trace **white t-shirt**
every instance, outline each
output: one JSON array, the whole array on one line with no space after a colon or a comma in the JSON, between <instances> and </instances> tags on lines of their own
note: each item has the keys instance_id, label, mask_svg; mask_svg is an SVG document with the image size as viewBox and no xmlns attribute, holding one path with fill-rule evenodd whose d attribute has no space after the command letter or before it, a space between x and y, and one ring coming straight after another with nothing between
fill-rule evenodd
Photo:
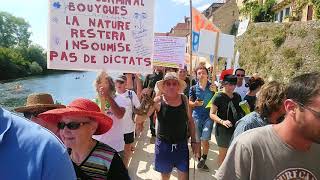
<instances>
[{"instance_id":1,"label":"white t-shirt","mask_svg":"<svg viewBox=\"0 0 320 180\"><path fill-rule=\"evenodd\" d=\"M249 88L245 86L245 81L244 83L243 81L242 86L238 87L237 85L234 91L235 92L236 92L240 95L242 100L244 100L244 98L248 92L249 90Z\"/></svg>"},{"instance_id":2,"label":"white t-shirt","mask_svg":"<svg viewBox=\"0 0 320 180\"><path fill-rule=\"evenodd\" d=\"M124 98L125 100L125 105L126 111L121 123L122 123L122 126L124 134L130 133L134 131L135 127L135 125L132 118L132 110L133 106L136 108L140 107L140 103L138 98L135 92L131 90L130 90L132 94L132 104L129 96L129 90L126 90L126 92L122 94L116 93L118 95Z\"/></svg>"},{"instance_id":3,"label":"white t-shirt","mask_svg":"<svg viewBox=\"0 0 320 180\"><path fill-rule=\"evenodd\" d=\"M101 142L110 146L116 150L118 152L122 151L124 150L124 146L125 144L123 135L124 133L122 125L122 120L124 119L119 119L112 113L110 109L107 109L106 111L106 115L108 115L113 120L113 124L110 130L104 134L100 135L94 135L93 138ZM118 106L121 107L125 108L126 106L126 99L125 99L117 94L116 97L114 99Z\"/></svg>"}]
</instances>

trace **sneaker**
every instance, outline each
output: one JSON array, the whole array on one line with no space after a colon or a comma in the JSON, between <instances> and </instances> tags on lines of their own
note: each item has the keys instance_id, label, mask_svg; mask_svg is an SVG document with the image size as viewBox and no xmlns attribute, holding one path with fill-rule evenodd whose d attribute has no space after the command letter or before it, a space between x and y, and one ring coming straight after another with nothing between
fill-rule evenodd
<instances>
[{"instance_id":1,"label":"sneaker","mask_svg":"<svg viewBox=\"0 0 320 180\"><path fill-rule=\"evenodd\" d=\"M197 168L200 170L207 172L209 172L209 168L208 167L205 163L205 160L202 159L202 161L201 159L197 165Z\"/></svg>"}]
</instances>

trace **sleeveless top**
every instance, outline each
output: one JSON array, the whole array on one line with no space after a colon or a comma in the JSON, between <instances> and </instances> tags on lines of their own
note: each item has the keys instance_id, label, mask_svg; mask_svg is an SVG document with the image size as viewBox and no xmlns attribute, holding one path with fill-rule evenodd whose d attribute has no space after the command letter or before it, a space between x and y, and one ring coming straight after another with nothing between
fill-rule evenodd
<instances>
[{"instance_id":1,"label":"sleeveless top","mask_svg":"<svg viewBox=\"0 0 320 180\"><path fill-rule=\"evenodd\" d=\"M182 103L178 106L174 107L174 106L167 105L163 100L163 96L161 96L161 105L160 110L157 114L158 123L157 130L157 137L161 140L167 143L173 144L177 144L182 142L186 142L188 137L187 133L188 131L188 117L185 103L184 102L182 95L181 94Z\"/></svg>"}]
</instances>

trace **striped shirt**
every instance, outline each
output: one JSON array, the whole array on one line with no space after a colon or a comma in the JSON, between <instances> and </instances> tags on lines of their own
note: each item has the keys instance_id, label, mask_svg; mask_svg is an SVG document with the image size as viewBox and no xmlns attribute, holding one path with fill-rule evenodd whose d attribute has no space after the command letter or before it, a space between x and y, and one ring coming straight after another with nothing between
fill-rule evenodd
<instances>
[{"instance_id":1,"label":"striped shirt","mask_svg":"<svg viewBox=\"0 0 320 180\"><path fill-rule=\"evenodd\" d=\"M111 164L116 153L114 149L107 145L100 142L97 142L96 146L92 150L89 155L79 166L82 171L91 178L96 180L101 179L107 179L108 173L110 169Z\"/></svg>"}]
</instances>

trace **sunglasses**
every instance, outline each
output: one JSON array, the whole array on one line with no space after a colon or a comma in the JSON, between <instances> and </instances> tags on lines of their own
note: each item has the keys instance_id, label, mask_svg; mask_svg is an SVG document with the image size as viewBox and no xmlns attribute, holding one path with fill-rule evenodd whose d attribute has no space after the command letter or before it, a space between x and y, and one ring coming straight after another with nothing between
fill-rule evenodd
<instances>
[{"instance_id":1,"label":"sunglasses","mask_svg":"<svg viewBox=\"0 0 320 180\"><path fill-rule=\"evenodd\" d=\"M304 109L308 110L318 119L320 119L320 112L316 111L313 109L299 102L296 102L298 105Z\"/></svg>"},{"instance_id":2,"label":"sunglasses","mask_svg":"<svg viewBox=\"0 0 320 180\"><path fill-rule=\"evenodd\" d=\"M24 112L23 115L25 118L30 119L33 117L37 117L38 115L42 113L42 111L40 112Z\"/></svg>"},{"instance_id":3,"label":"sunglasses","mask_svg":"<svg viewBox=\"0 0 320 180\"><path fill-rule=\"evenodd\" d=\"M124 84L124 81L115 81L120 84Z\"/></svg>"},{"instance_id":4,"label":"sunglasses","mask_svg":"<svg viewBox=\"0 0 320 180\"><path fill-rule=\"evenodd\" d=\"M58 122L57 126L58 128L58 129L62 130L66 127L70 130L76 130L80 128L82 126L89 123L90 122L71 122L67 123L63 122Z\"/></svg>"},{"instance_id":5,"label":"sunglasses","mask_svg":"<svg viewBox=\"0 0 320 180\"><path fill-rule=\"evenodd\" d=\"M243 74L236 74L237 77L245 77L245 75Z\"/></svg>"},{"instance_id":6,"label":"sunglasses","mask_svg":"<svg viewBox=\"0 0 320 180\"><path fill-rule=\"evenodd\" d=\"M168 86L178 86L178 82L166 82L165 85Z\"/></svg>"}]
</instances>

